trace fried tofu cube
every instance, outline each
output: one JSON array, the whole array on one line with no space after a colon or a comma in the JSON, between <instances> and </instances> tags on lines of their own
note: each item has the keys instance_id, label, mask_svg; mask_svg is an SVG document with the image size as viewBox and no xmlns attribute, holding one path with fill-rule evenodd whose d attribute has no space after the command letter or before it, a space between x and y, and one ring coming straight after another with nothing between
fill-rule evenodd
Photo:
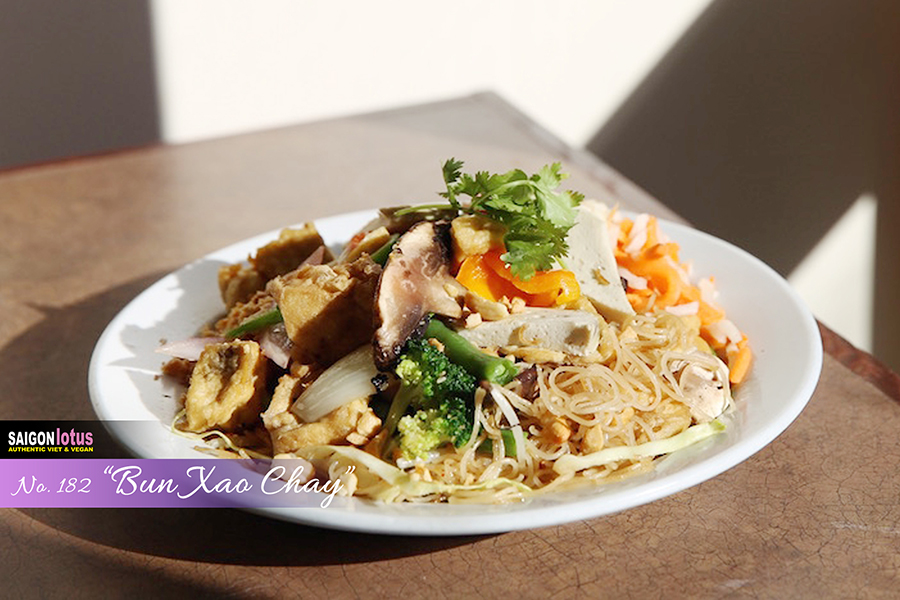
<instances>
[{"instance_id":1,"label":"fried tofu cube","mask_svg":"<svg viewBox=\"0 0 900 600\"><path fill-rule=\"evenodd\" d=\"M504 226L494 221L478 215L466 215L455 218L451 223L451 233L454 258L459 262L470 256L483 254L494 248L503 246L503 237L506 230Z\"/></svg>"},{"instance_id":2,"label":"fried tofu cube","mask_svg":"<svg viewBox=\"0 0 900 600\"><path fill-rule=\"evenodd\" d=\"M185 429L194 432L202 432L214 429L230 432L239 430L258 421L262 408L266 382L266 360L255 341L234 341L207 345L194 368L185 397L186 421Z\"/></svg>"},{"instance_id":3,"label":"fried tofu cube","mask_svg":"<svg viewBox=\"0 0 900 600\"><path fill-rule=\"evenodd\" d=\"M339 258L339 262L347 263L357 260L363 253L372 254L389 241L391 235L385 227L380 227L372 231L367 232L357 244L353 245L348 244Z\"/></svg>"},{"instance_id":4,"label":"fried tofu cube","mask_svg":"<svg viewBox=\"0 0 900 600\"><path fill-rule=\"evenodd\" d=\"M324 245L324 241L312 223L307 223L298 229L287 228L281 231L278 239L259 248L255 256L250 259L250 263L259 274L267 281L277 276L285 274L297 268L319 247ZM326 250L325 262L332 260L333 256Z\"/></svg>"},{"instance_id":5,"label":"fried tofu cube","mask_svg":"<svg viewBox=\"0 0 900 600\"><path fill-rule=\"evenodd\" d=\"M249 265L238 263L222 266L218 272L218 280L221 296L227 308L231 308L237 304L247 302L256 292L264 289L267 282L277 276L286 274L300 266L306 260L320 247L324 247L324 253L320 262L328 262L334 259L313 223L307 223L298 229L287 228L281 231L277 239L259 248L254 256L249 258Z\"/></svg>"},{"instance_id":6,"label":"fried tofu cube","mask_svg":"<svg viewBox=\"0 0 900 600\"><path fill-rule=\"evenodd\" d=\"M218 283L222 299L226 307L230 309L237 304L246 302L258 291L264 289L266 281L258 271L240 264L232 264L221 267L218 272Z\"/></svg>"},{"instance_id":7,"label":"fried tofu cube","mask_svg":"<svg viewBox=\"0 0 900 600\"><path fill-rule=\"evenodd\" d=\"M176 357L171 359L162 365L162 373L177 382L185 386L189 385L190 379L195 365L194 361Z\"/></svg>"},{"instance_id":8,"label":"fried tofu cube","mask_svg":"<svg viewBox=\"0 0 900 600\"><path fill-rule=\"evenodd\" d=\"M293 344L292 357L304 365L314 363L326 367L370 340L374 334L373 312L374 296L381 268L365 256L352 263L333 267L326 265L306 265L284 277L275 278L267 285L267 290L275 299L283 315L286 331Z\"/></svg>"}]
</instances>

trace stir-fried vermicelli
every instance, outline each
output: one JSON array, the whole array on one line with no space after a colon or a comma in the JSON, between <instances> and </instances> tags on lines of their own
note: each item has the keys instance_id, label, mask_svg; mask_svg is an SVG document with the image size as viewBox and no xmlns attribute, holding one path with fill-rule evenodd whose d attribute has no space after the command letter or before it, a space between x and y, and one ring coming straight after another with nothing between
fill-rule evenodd
<instances>
[{"instance_id":1,"label":"stir-fried vermicelli","mask_svg":"<svg viewBox=\"0 0 900 600\"><path fill-rule=\"evenodd\" d=\"M443 166L449 204L388 210L352 237L339 256L333 257L312 224L285 230L246 262L223 266L218 283L228 314L211 322L197 337L165 348L176 357L164 369L188 385L173 430L203 440L221 456L290 458L309 461L307 476L340 480L343 493L386 502L509 502L534 494L617 480L652 468L655 459L707 438L725 427L719 418L733 403L730 387L741 384L750 367L749 341L718 306L712 278L692 282L690 270L652 216L628 219L574 193L553 191L562 177L557 164L529 177L517 170L503 175L460 175L461 163L452 160Z\"/></svg>"},{"instance_id":2,"label":"stir-fried vermicelli","mask_svg":"<svg viewBox=\"0 0 900 600\"><path fill-rule=\"evenodd\" d=\"M611 447L634 446L656 440L667 439L688 429L692 425L691 398L686 397L679 383L679 375L692 366L713 374L725 398L729 398L727 369L721 360L697 347L697 332L688 320L665 313L634 317L621 328L613 326L606 329L597 355L572 359L578 364L538 364L521 366L535 373L535 391L529 394L518 380L504 386L480 390L476 395L475 427L479 433L460 449L447 448L412 467L415 480L469 486L500 480L519 483L534 491L550 491L590 481L612 480L647 469L653 457L614 460L576 473L559 474L552 465L564 455L585 455ZM508 501L521 496L523 488L509 484L494 488L455 492L450 501ZM523 451L505 452L503 431L510 431L511 424L500 407L498 394L514 408L523 434ZM440 494L408 497L400 494L391 500L433 501ZM376 484L373 490L357 488L355 494L381 496L384 487ZM486 443L490 444L489 454L475 451Z\"/></svg>"}]
</instances>

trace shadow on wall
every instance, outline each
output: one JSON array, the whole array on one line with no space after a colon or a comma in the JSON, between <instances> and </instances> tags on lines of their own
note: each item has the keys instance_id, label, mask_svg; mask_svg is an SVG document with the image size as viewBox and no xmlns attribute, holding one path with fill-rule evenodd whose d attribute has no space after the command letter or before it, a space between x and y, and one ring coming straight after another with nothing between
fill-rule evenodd
<instances>
[{"instance_id":1,"label":"shadow on wall","mask_svg":"<svg viewBox=\"0 0 900 600\"><path fill-rule=\"evenodd\" d=\"M148 2L117 2L109 0L81 0L77 2L0 0L0 83L0 168L151 143L160 140L149 9Z\"/></svg>"},{"instance_id":2,"label":"shadow on wall","mask_svg":"<svg viewBox=\"0 0 900 600\"><path fill-rule=\"evenodd\" d=\"M900 255L900 180L896 172L900 159L900 5L892 0L864 0L857 2L798 0L759 0L755 2L715 0L588 145L589 149L695 224L754 253L784 275L788 274L862 193L873 192L879 200L879 225L875 352L895 368L900 368L900 324L891 300L900 294L900 267L893 258Z\"/></svg>"}]
</instances>

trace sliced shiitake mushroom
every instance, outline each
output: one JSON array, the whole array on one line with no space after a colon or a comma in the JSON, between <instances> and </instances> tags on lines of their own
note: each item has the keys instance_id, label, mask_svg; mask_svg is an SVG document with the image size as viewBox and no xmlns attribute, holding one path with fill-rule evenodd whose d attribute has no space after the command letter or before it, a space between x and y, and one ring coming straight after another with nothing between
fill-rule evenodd
<instances>
[{"instance_id":1,"label":"sliced shiitake mushroom","mask_svg":"<svg viewBox=\"0 0 900 600\"><path fill-rule=\"evenodd\" d=\"M418 333L426 324L426 316L431 313L457 318L461 317L462 312L458 301L447 291L447 287L455 282L449 272L450 257L449 223L424 221L416 224L400 238L390 255L379 280L375 301L375 311L376 331L373 339L375 363L381 369L388 369L395 363L407 340Z\"/></svg>"}]
</instances>

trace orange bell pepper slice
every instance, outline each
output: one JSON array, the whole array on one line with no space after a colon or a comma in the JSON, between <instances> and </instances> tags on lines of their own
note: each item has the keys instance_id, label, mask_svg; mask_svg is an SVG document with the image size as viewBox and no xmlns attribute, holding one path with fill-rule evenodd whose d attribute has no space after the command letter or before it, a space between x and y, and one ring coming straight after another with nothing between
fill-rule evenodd
<instances>
[{"instance_id":1,"label":"orange bell pepper slice","mask_svg":"<svg viewBox=\"0 0 900 600\"><path fill-rule=\"evenodd\" d=\"M486 263L483 255L473 255L466 258L461 264L456 278L462 285L475 294L492 301L499 301L505 296L510 299L520 297L527 301L523 294L514 286L494 272Z\"/></svg>"},{"instance_id":2,"label":"orange bell pepper slice","mask_svg":"<svg viewBox=\"0 0 900 600\"><path fill-rule=\"evenodd\" d=\"M548 271L539 271L527 280L523 280L514 275L507 264L502 261L501 256L503 251L499 249L494 249L482 255L485 264L495 273L528 296L526 303L531 306L548 307L562 305L575 300L580 296L580 287L574 274L569 271L560 269Z\"/></svg>"}]
</instances>

